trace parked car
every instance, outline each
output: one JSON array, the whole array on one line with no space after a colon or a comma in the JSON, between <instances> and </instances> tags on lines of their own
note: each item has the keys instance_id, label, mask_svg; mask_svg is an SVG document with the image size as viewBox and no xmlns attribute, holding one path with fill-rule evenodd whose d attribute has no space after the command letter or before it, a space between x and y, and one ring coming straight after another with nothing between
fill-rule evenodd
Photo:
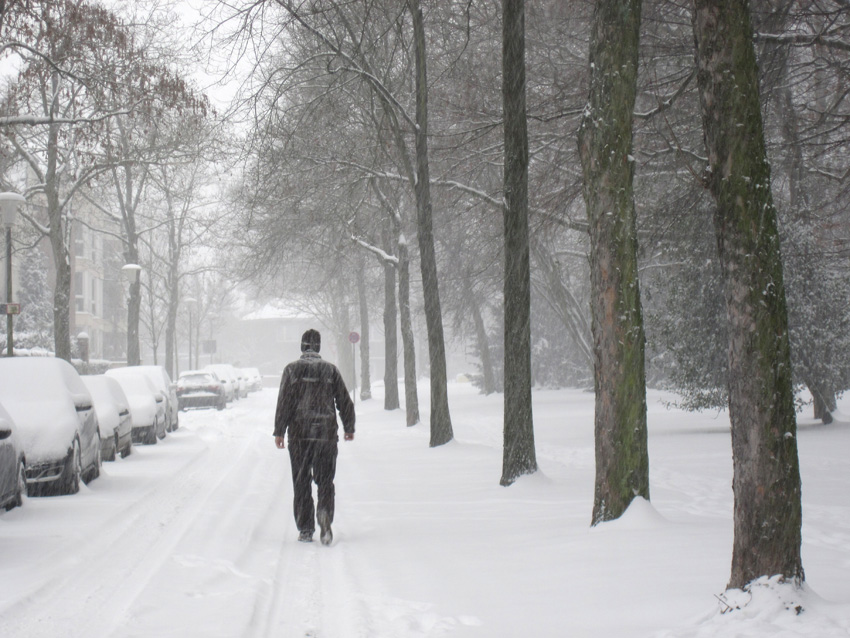
<instances>
[{"instance_id":1,"label":"parked car","mask_svg":"<svg viewBox=\"0 0 850 638\"><path fill-rule=\"evenodd\" d=\"M168 432L176 431L179 427L178 404L176 393L176 385L172 383L171 379L164 367L153 365L143 365L141 366L130 366L122 368L116 368L109 371L110 376L119 376L123 374L136 374L141 373L147 376L158 390L162 393L166 406L166 411L167 421L166 428Z\"/></svg>"},{"instance_id":2,"label":"parked car","mask_svg":"<svg viewBox=\"0 0 850 638\"><path fill-rule=\"evenodd\" d=\"M262 376L257 368L242 368L243 376L247 379L249 392L262 390L263 384Z\"/></svg>"},{"instance_id":3,"label":"parked car","mask_svg":"<svg viewBox=\"0 0 850 638\"><path fill-rule=\"evenodd\" d=\"M214 372L224 385L225 389L225 394L227 403L239 398L238 382L233 367L229 364L211 364L204 367L205 370Z\"/></svg>"},{"instance_id":4,"label":"parked car","mask_svg":"<svg viewBox=\"0 0 850 638\"><path fill-rule=\"evenodd\" d=\"M7 511L23 504L23 497L27 494L26 483L26 465L24 453L18 442L13 419L0 404L0 507L4 507Z\"/></svg>"},{"instance_id":5,"label":"parked car","mask_svg":"<svg viewBox=\"0 0 850 638\"><path fill-rule=\"evenodd\" d=\"M241 368L233 367L233 372L236 378L237 389L238 393L238 398L246 398L248 395L248 384L247 377L243 373Z\"/></svg>"},{"instance_id":6,"label":"parked car","mask_svg":"<svg viewBox=\"0 0 850 638\"><path fill-rule=\"evenodd\" d=\"M132 418L130 412L129 401L119 383L116 379L103 375L82 376L84 382L92 397L97 416L101 440L101 451L102 459L108 461L114 461L119 453L123 459L131 453L132 445Z\"/></svg>"},{"instance_id":7,"label":"parked car","mask_svg":"<svg viewBox=\"0 0 850 638\"><path fill-rule=\"evenodd\" d=\"M215 408L222 411L226 406L225 388L223 384L214 372L206 370L193 370L180 373L177 384L177 393L179 409L184 410L192 408Z\"/></svg>"},{"instance_id":8,"label":"parked car","mask_svg":"<svg viewBox=\"0 0 850 638\"><path fill-rule=\"evenodd\" d=\"M88 482L99 476L101 463L101 445L96 414L91 396L76 370L66 360L50 357L16 357L0 359L0 401L12 418L27 461L26 472L27 490L30 495L61 493L72 494L78 492L81 482Z\"/></svg>"},{"instance_id":9,"label":"parked car","mask_svg":"<svg viewBox=\"0 0 850 638\"><path fill-rule=\"evenodd\" d=\"M155 444L166 436L167 420L165 397L154 385L147 375L137 372L133 374L122 373L116 374L117 370L107 370L106 376L113 378L119 383L128 400L132 421L132 439L133 443ZM123 368L119 370L128 370Z\"/></svg>"}]
</instances>

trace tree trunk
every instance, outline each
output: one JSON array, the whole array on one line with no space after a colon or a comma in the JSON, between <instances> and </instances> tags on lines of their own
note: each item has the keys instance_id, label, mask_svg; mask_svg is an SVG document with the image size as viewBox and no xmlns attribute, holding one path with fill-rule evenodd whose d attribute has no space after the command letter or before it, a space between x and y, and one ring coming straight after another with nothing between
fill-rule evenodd
<instances>
[{"instance_id":1,"label":"tree trunk","mask_svg":"<svg viewBox=\"0 0 850 638\"><path fill-rule=\"evenodd\" d=\"M165 333L165 349L164 366L170 378L175 379L174 368L175 370L175 359L179 353L179 347L177 347L176 338L177 310L175 305L169 302L167 306L167 311ZM179 370L179 362L177 367Z\"/></svg>"},{"instance_id":2,"label":"tree trunk","mask_svg":"<svg viewBox=\"0 0 850 638\"><path fill-rule=\"evenodd\" d=\"M523 475L534 473L537 469L532 412L530 313L530 266L528 220L528 143L526 113L525 48L525 21L524 0L504 0L502 45L504 133L504 206L503 210L505 254L504 308L504 407L502 485L510 485Z\"/></svg>"},{"instance_id":3,"label":"tree trunk","mask_svg":"<svg viewBox=\"0 0 850 638\"><path fill-rule=\"evenodd\" d=\"M410 278L409 267L410 263L408 249L405 239L400 236L398 242L399 275L399 309L404 359L404 377L406 420L407 426L413 426L420 422L418 398L415 343L410 304Z\"/></svg>"},{"instance_id":4,"label":"tree trunk","mask_svg":"<svg viewBox=\"0 0 850 638\"><path fill-rule=\"evenodd\" d=\"M400 408L398 382L398 358L396 282L396 271L392 264L383 263L384 273L384 314L383 318L385 341L385 356L384 379L385 391L384 410L394 410ZM389 249L391 243L389 239L389 229L385 233L385 249Z\"/></svg>"},{"instance_id":5,"label":"tree trunk","mask_svg":"<svg viewBox=\"0 0 850 638\"><path fill-rule=\"evenodd\" d=\"M71 300L70 296L72 275L71 273L70 256L67 246L61 237L54 238L51 232L51 242L53 246L53 255L56 268L53 309L54 327L54 342L55 356L66 360L70 362L71 358L70 311Z\"/></svg>"},{"instance_id":6,"label":"tree trunk","mask_svg":"<svg viewBox=\"0 0 850 638\"><path fill-rule=\"evenodd\" d=\"M779 575L798 584L805 578L800 555L801 535L801 493L785 296L776 214L771 197L770 171L766 155L750 14L745 0L696 0L693 17L703 128L709 160L707 183L717 203L714 222L724 283L728 325L729 407L732 427L734 510L734 540L730 588L740 588L762 576Z\"/></svg>"},{"instance_id":7,"label":"tree trunk","mask_svg":"<svg viewBox=\"0 0 850 638\"><path fill-rule=\"evenodd\" d=\"M136 281L129 286L128 303L127 338L127 366L141 365L140 349L140 337L139 330L141 315L141 272L138 272ZM128 249L125 256L128 264L134 264L139 265L139 256L137 246L138 238L135 233L135 226L132 224L127 226L128 230Z\"/></svg>"},{"instance_id":8,"label":"tree trunk","mask_svg":"<svg viewBox=\"0 0 850 638\"><path fill-rule=\"evenodd\" d=\"M649 499L649 466L647 444L644 338L637 268L637 245L633 188L632 128L636 89L641 0L596 0L590 44L590 93L579 133L579 148L584 178L583 191L589 223L591 244L592 326L594 358L596 479L592 524L619 518L637 495Z\"/></svg>"},{"instance_id":9,"label":"tree trunk","mask_svg":"<svg viewBox=\"0 0 850 638\"><path fill-rule=\"evenodd\" d=\"M819 383L809 380L807 384L813 399L814 418L819 419L825 424L830 424L834 421L833 413L837 408L837 403L836 394L833 387L828 383L824 381Z\"/></svg>"},{"instance_id":10,"label":"tree trunk","mask_svg":"<svg viewBox=\"0 0 850 638\"><path fill-rule=\"evenodd\" d=\"M57 175L58 157L59 124L50 124L48 136L47 165L45 175L45 192L50 230L50 240L55 269L55 281L53 310L54 324L54 343L55 357L71 361L70 311L72 272L68 237L70 231L60 199L59 186L59 179ZM55 73L52 79L54 92L58 90L59 75ZM56 105L51 104L51 116L55 115Z\"/></svg>"},{"instance_id":11,"label":"tree trunk","mask_svg":"<svg viewBox=\"0 0 850 638\"><path fill-rule=\"evenodd\" d=\"M425 304L425 314L429 348L431 399L430 432L430 447L444 445L454 437L448 403L446 359L434 242L428 154L428 94L424 21L419 0L410 0L410 8L412 16L415 58L416 124L415 136L416 158L416 178L414 186L416 196L418 237Z\"/></svg>"},{"instance_id":12,"label":"tree trunk","mask_svg":"<svg viewBox=\"0 0 850 638\"><path fill-rule=\"evenodd\" d=\"M483 317L477 300L468 282L465 282L467 298L473 321L481 364L483 380L483 392L486 396L497 391L497 386L492 358L490 350L489 339Z\"/></svg>"},{"instance_id":13,"label":"tree trunk","mask_svg":"<svg viewBox=\"0 0 850 638\"><path fill-rule=\"evenodd\" d=\"M361 258L357 284L360 321L360 339L361 381L360 396L361 400L367 400L372 398L371 391L370 366L370 337L368 300L366 292L365 277L365 262Z\"/></svg>"},{"instance_id":14,"label":"tree trunk","mask_svg":"<svg viewBox=\"0 0 850 638\"><path fill-rule=\"evenodd\" d=\"M168 243L167 300L166 349L165 366L170 378L176 380L179 372L179 349L177 324L179 304L180 282L179 268L180 254L180 246L177 223L174 212L174 205L171 194L166 192L166 200ZM191 367L191 353L189 353L190 360L189 367Z\"/></svg>"}]
</instances>

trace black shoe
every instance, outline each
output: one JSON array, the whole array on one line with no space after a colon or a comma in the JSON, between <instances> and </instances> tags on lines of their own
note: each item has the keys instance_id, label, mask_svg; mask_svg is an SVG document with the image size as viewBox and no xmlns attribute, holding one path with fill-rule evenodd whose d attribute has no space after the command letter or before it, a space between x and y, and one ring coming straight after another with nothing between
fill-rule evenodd
<instances>
[{"instance_id":1,"label":"black shoe","mask_svg":"<svg viewBox=\"0 0 850 638\"><path fill-rule=\"evenodd\" d=\"M308 543L313 541L313 530L308 530L310 531L305 530L300 532L298 539L299 542L303 542Z\"/></svg>"},{"instance_id":2,"label":"black shoe","mask_svg":"<svg viewBox=\"0 0 850 638\"><path fill-rule=\"evenodd\" d=\"M333 534L331 528L329 516L326 511L321 511L317 513L317 518L321 531L320 536L320 540L323 545L330 545L333 539Z\"/></svg>"}]
</instances>

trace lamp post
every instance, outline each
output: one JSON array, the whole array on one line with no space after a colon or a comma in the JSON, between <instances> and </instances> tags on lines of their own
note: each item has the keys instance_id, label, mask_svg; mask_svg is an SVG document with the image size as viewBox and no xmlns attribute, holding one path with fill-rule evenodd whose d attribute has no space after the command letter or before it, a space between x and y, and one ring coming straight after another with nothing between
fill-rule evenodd
<instances>
[{"instance_id":1,"label":"lamp post","mask_svg":"<svg viewBox=\"0 0 850 638\"><path fill-rule=\"evenodd\" d=\"M130 291L128 305L127 338L127 362L128 366L141 365L138 328L139 324L140 297L138 289L140 277L140 273L142 269L138 264L126 264L121 269L126 281L130 284Z\"/></svg>"},{"instance_id":2,"label":"lamp post","mask_svg":"<svg viewBox=\"0 0 850 638\"><path fill-rule=\"evenodd\" d=\"M192 328L193 324L192 319L192 311L197 301L196 299L189 297L183 300L188 309L189 319L189 341L188 364L188 369L193 369L192 358ZM197 352L198 344L196 343L195 347Z\"/></svg>"},{"instance_id":3,"label":"lamp post","mask_svg":"<svg viewBox=\"0 0 850 638\"><path fill-rule=\"evenodd\" d=\"M7 357L14 357L13 338L12 285L12 237L11 232L16 218L18 207L21 203L25 203L26 199L20 194L12 192L2 192L0 196L0 211L2 211L2 219L5 230L6 254L6 290L7 340Z\"/></svg>"}]
</instances>

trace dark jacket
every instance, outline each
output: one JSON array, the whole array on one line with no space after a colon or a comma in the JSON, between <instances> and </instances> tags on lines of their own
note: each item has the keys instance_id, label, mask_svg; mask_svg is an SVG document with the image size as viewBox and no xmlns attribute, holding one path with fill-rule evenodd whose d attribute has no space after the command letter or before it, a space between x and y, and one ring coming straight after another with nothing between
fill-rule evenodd
<instances>
[{"instance_id":1,"label":"dark jacket","mask_svg":"<svg viewBox=\"0 0 850 638\"><path fill-rule=\"evenodd\" d=\"M355 417L354 406L337 366L323 360L319 354L309 351L302 354L301 358L287 365L283 373L276 408L274 435L283 437L288 430L290 440L315 440L338 441L338 425L335 412L339 412L345 433L355 433Z\"/></svg>"}]
</instances>

